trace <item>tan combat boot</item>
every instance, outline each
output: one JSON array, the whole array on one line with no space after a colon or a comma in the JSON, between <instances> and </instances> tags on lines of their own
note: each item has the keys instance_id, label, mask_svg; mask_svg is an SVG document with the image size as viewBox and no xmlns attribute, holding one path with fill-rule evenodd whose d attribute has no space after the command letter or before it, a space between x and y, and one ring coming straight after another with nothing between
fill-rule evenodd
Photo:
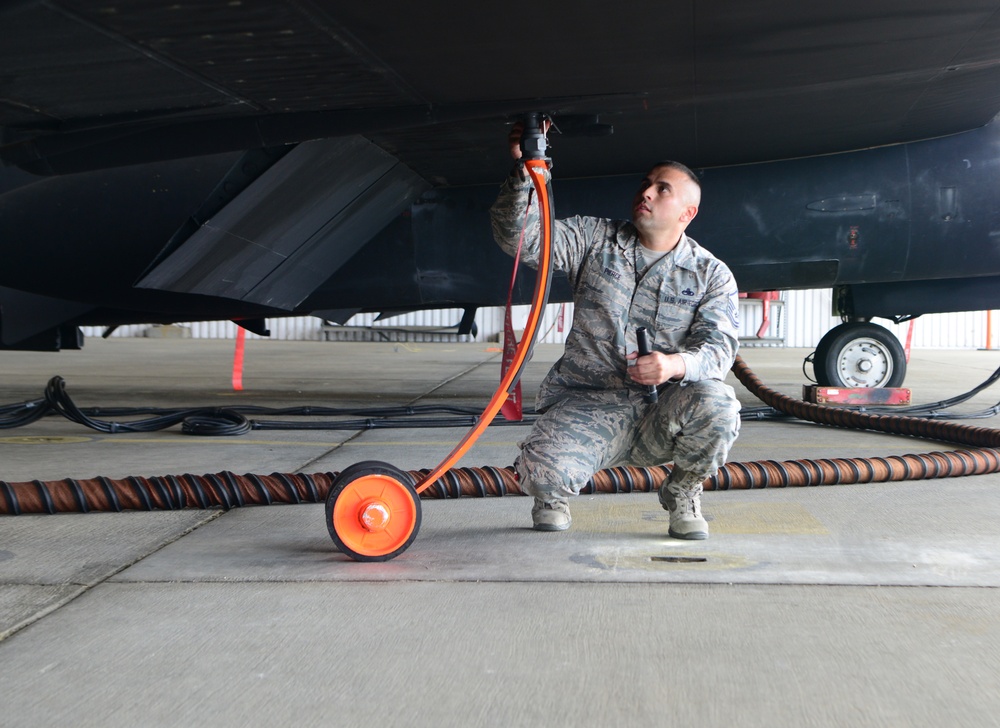
<instances>
[{"instance_id":1,"label":"tan combat boot","mask_svg":"<svg viewBox=\"0 0 1000 728\"><path fill-rule=\"evenodd\" d=\"M687 486L666 482L661 487L659 493L660 502L670 515L670 523L668 533L673 538L689 540L703 540L708 538L708 524L701 514L700 497L702 490L701 483L691 486Z\"/></svg>"},{"instance_id":2,"label":"tan combat boot","mask_svg":"<svg viewBox=\"0 0 1000 728\"><path fill-rule=\"evenodd\" d=\"M545 501L535 498L532 513L534 530L547 531L561 531L569 528L572 521L568 504L563 498L551 501Z\"/></svg>"}]
</instances>

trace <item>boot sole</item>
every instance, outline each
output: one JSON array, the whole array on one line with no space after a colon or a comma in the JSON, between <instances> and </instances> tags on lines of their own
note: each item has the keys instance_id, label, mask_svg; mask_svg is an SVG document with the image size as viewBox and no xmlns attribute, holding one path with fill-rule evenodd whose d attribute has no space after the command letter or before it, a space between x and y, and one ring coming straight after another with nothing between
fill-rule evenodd
<instances>
[{"instance_id":1,"label":"boot sole","mask_svg":"<svg viewBox=\"0 0 1000 728\"><path fill-rule=\"evenodd\" d=\"M668 535L673 538L684 540L705 540L709 537L707 532L701 532L679 533L669 528Z\"/></svg>"},{"instance_id":2,"label":"boot sole","mask_svg":"<svg viewBox=\"0 0 1000 728\"><path fill-rule=\"evenodd\" d=\"M562 531L567 530L570 526L569 522L565 524L534 524L534 530L551 532L554 531Z\"/></svg>"}]
</instances>

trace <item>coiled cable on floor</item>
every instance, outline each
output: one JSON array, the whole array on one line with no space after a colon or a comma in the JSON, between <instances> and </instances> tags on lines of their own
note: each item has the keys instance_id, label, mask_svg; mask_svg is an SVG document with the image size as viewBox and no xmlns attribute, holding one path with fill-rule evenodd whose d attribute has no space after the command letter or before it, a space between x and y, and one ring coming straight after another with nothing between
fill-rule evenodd
<instances>
[{"instance_id":1,"label":"coiled cable on floor","mask_svg":"<svg viewBox=\"0 0 1000 728\"><path fill-rule=\"evenodd\" d=\"M358 430L388 428L441 427L468 427L477 424L482 411L478 408L443 405L411 405L359 408L336 408L312 406L277 408L254 406L183 408L78 407L66 390L66 381L57 375L46 384L44 398L0 407L0 429L11 429L29 424L51 413L100 432L110 434L158 431L180 424L183 434L210 436L227 436L242 435L254 430ZM284 415L302 417L356 417L352 419L301 422L247 419L246 414ZM492 425L528 425L534 418L532 411L528 410L522 421L493 420ZM155 415L147 419L119 421L98 418L144 415ZM432 417L426 415L448 415Z\"/></svg>"},{"instance_id":2,"label":"coiled cable on floor","mask_svg":"<svg viewBox=\"0 0 1000 728\"><path fill-rule=\"evenodd\" d=\"M43 399L8 405L0 406L0 429L8 429L20 427L33 423L48 414L50 410Z\"/></svg>"},{"instance_id":3,"label":"coiled cable on floor","mask_svg":"<svg viewBox=\"0 0 1000 728\"><path fill-rule=\"evenodd\" d=\"M118 422L101 420L90 416L78 407L66 392L66 384L62 377L52 377L46 387L44 400L49 409L62 415L71 421L84 425L90 429L111 434L122 432L153 432L180 423L187 434L236 435L249 432L251 428L249 420L238 413L220 408L199 408L180 410L171 410L159 416L136 422Z\"/></svg>"}]
</instances>

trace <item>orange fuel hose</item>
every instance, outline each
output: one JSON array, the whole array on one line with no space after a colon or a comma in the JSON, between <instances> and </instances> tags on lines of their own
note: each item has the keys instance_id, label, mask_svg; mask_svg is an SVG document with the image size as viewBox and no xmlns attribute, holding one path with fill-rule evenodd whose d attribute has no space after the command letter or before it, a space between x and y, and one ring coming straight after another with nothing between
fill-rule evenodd
<instances>
[{"instance_id":1,"label":"orange fuel hose","mask_svg":"<svg viewBox=\"0 0 1000 728\"><path fill-rule=\"evenodd\" d=\"M552 234L554 223L554 214L551 202L551 187L548 181L548 163L541 159L530 159L525 161L525 168L533 184L539 206L541 229L541 246L538 258L536 282L531 307L521 340L515 352L511 365L505 373L496 391L477 422L443 461L429 472L416 486L417 493L422 493L458 462L490 424L514 389L528 359L535 342L537 330L547 302L551 283Z\"/></svg>"}]
</instances>

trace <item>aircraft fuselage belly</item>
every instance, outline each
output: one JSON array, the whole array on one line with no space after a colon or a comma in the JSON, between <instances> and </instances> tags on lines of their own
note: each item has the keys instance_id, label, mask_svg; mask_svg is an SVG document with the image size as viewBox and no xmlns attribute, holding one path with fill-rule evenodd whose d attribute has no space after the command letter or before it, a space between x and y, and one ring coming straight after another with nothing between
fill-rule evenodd
<instances>
[{"instance_id":1,"label":"aircraft fuselage belly","mask_svg":"<svg viewBox=\"0 0 1000 728\"><path fill-rule=\"evenodd\" d=\"M431 189L337 268L293 310L274 310L221 296L184 294L134 288L135 281L204 205L240 155L224 154L55 177L36 178L0 194L0 287L83 304L91 310L75 323L112 324L138 320L159 321L294 314L333 309L386 310L503 305L512 263L492 242L488 214L497 186ZM811 158L700 170L704 202L688 233L731 266L743 291L907 282L907 296L914 297L921 281L1000 277L1000 123L935 140ZM631 199L645 170L629 176L559 180L557 166L554 186L557 217L581 214L627 218ZM513 299L522 304L530 298L534 275L526 268L519 275ZM1000 307L987 285L965 306ZM934 300L948 297L948 284L937 283L923 307L934 309ZM555 282L551 300L568 300L570 288L564 278ZM506 170L497 170L498 185ZM937 310L949 310L943 299Z\"/></svg>"}]
</instances>

